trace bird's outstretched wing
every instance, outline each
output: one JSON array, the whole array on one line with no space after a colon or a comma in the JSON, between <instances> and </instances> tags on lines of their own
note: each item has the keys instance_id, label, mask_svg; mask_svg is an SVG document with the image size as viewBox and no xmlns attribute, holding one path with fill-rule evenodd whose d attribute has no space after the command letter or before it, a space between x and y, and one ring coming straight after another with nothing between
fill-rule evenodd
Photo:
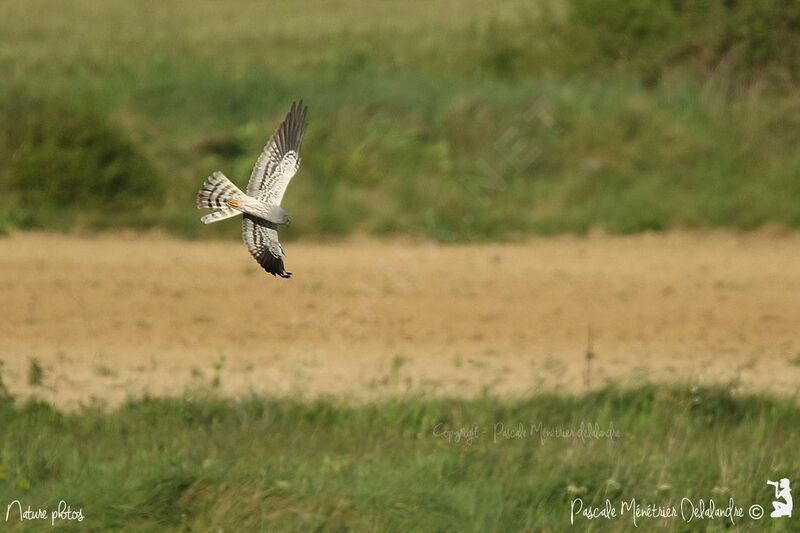
<instances>
[{"instance_id":1,"label":"bird's outstretched wing","mask_svg":"<svg viewBox=\"0 0 800 533\"><path fill-rule=\"evenodd\" d=\"M264 148L253 169L247 188L247 194L256 197L269 204L280 205L287 186L299 167L300 161L299 153L301 148L305 132L307 107L301 101L293 103L288 114Z\"/></svg>"},{"instance_id":2,"label":"bird's outstretched wing","mask_svg":"<svg viewBox=\"0 0 800 533\"><path fill-rule=\"evenodd\" d=\"M283 258L284 254L278 239L278 235L274 224L244 213L242 236L245 244L251 254L266 272L288 279L292 274L285 270Z\"/></svg>"}]
</instances>

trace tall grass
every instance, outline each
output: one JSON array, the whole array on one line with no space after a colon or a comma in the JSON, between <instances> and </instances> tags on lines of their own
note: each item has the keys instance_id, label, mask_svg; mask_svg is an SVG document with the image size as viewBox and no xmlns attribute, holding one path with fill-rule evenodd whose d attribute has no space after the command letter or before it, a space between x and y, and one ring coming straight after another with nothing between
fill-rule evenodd
<instances>
[{"instance_id":1,"label":"tall grass","mask_svg":"<svg viewBox=\"0 0 800 533\"><path fill-rule=\"evenodd\" d=\"M627 391L607 389L583 397L545 396L503 401L487 396L473 400L407 398L360 406L322 400L309 403L255 397L237 402L200 396L168 400L144 399L110 412L91 407L66 415L40 403L0 404L0 505L18 498L25 505L53 509L62 498L86 517L79 529L99 530L298 531L560 531L569 529L570 504L576 497L593 506L635 498L642 504L678 505L682 497L714 501L724 507L732 497L739 506L762 505L770 512L773 493L765 480L792 476L799 468L794 442L800 411L793 401L733 395L724 390L644 388ZM592 527L610 531L635 531L629 516L606 522L577 521L578 530ZM640 529L680 531L690 526L680 520L638 519ZM546 431L580 430L582 424L616 432L561 439ZM740 527L781 530L782 523L765 517L759 524L746 517L736 521ZM720 519L691 526L725 528L731 525ZM38 530L41 524L16 522L20 530Z\"/></svg>"},{"instance_id":2,"label":"tall grass","mask_svg":"<svg viewBox=\"0 0 800 533\"><path fill-rule=\"evenodd\" d=\"M16 225L59 226L45 215L61 207L83 217L58 216L60 224L163 226L186 235L237 235L235 223L200 228L192 197L205 176L220 168L243 185L258 151L296 97L310 104L310 124L301 172L284 201L296 222L285 237L369 232L378 234L411 233L446 241L517 238L531 233L584 232L597 225L615 232L702 226L752 228L768 223L800 225L798 162L794 143L800 132L800 103L795 88L797 45L790 23L799 15L795 3L772 0L757 7L737 2L594 2L581 0L559 3L414 2L401 8L353 0L335 5L319 1L300 9L284 1L265 6L249 2L174 2L164 5L83 0L39 6L12 0L0 4L0 66L6 74L0 82L0 98L22 91L36 100L72 109L90 109L97 127L79 121L83 130L108 131L121 155L107 156L127 169L147 165L158 180L120 181L114 197L131 208L99 213L91 203L35 191L60 191L56 157L27 162L14 144L0 143L0 157L15 177L5 179L13 193L0 199L0 219ZM91 180L107 171L86 154L68 157L80 167L88 157L86 191L96 194ZM11 132L17 127L13 113L0 118ZM93 150L75 143L61 147L61 152ZM58 145L56 133L43 144Z\"/></svg>"},{"instance_id":3,"label":"tall grass","mask_svg":"<svg viewBox=\"0 0 800 533\"><path fill-rule=\"evenodd\" d=\"M68 105L56 100L43 101L12 92L1 104L0 143L9 158L0 171L0 187L6 191L6 200L18 205L30 225L56 225L71 221L78 213L112 216L124 212L136 212L162 196L166 184L160 179L149 163L118 130L110 126L104 118L88 109Z\"/></svg>"}]
</instances>

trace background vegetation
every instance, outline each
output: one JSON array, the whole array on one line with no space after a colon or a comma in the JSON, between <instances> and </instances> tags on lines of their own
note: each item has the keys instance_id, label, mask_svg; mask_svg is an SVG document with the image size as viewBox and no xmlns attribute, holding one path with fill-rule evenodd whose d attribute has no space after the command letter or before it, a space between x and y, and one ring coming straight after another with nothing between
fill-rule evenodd
<instances>
[{"instance_id":1,"label":"background vegetation","mask_svg":"<svg viewBox=\"0 0 800 533\"><path fill-rule=\"evenodd\" d=\"M236 223L201 227L193 198L203 178L219 168L243 185L257 154L294 99L304 97L311 110L302 171L285 199L294 222L286 237L406 233L446 241L513 239L533 233L584 232L595 226L618 232L718 226L747 229L769 224L800 227L800 91L800 4L790 0L568 0L315 1L187 0L2 0L0 9L0 228L82 229L162 227L185 236L239 236ZM800 411L795 400L733 395L728 390L645 388L623 391L610 388L579 397L543 395L518 400L402 398L369 405L263 398L223 401L203 391L177 399L143 399L109 412L96 405L65 414L41 403L15 403L0 384L0 505L15 499L52 509L64 497L87 518L75 530L283 530L466 531L563 530L568 522L568 502L578 495L592 505L632 497L663 504L686 496L769 506L773 494L764 482L798 472L796 440ZM620 429L620 440L501 439L482 434L470 446L434 436L434 427L492 429L495 423L572 427L588 422ZM631 522L620 519L597 529L633 531ZM37 362L28 380L41 385L43 371ZM763 520L758 526L780 528L790 522ZM648 526L694 529L677 521ZM15 524L19 529L40 530L40 523Z\"/></svg>"},{"instance_id":2,"label":"background vegetation","mask_svg":"<svg viewBox=\"0 0 800 533\"><path fill-rule=\"evenodd\" d=\"M16 405L6 397L0 406L0 504L19 499L28 505L53 509L66 494L73 509L82 508L85 520L80 524L62 522L66 530L319 531L558 531L569 529L569 503L578 496L593 507L636 497L641 504L678 505L683 496L727 507L729 497L746 510L736 529L790 531L792 521L769 519L773 490L765 483L799 470L795 438L800 412L794 401L731 395L726 389L664 389L648 387L624 392L609 388L580 398L545 395L526 400L501 401L488 396L473 400L409 398L359 406L327 401L304 402L254 398L238 402L215 399L205 394L177 399L142 399L109 413L93 406L72 414L59 413L43 403ZM509 427L537 425L578 429L582 423L619 429L619 439L539 439L536 435L493 439L496 422ZM691 522L639 519L637 530L628 516L609 521L578 522L576 530L635 531L727 530L732 525L721 519ZM477 426L480 433L470 444L433 435L468 427ZM745 515L751 504L763 505L768 514L757 523ZM14 521L7 523L22 530L41 531L41 523Z\"/></svg>"},{"instance_id":3,"label":"background vegetation","mask_svg":"<svg viewBox=\"0 0 800 533\"><path fill-rule=\"evenodd\" d=\"M474 1L405 2L402 6L356 0L297 4L293 2L160 2L7 0L0 5L0 161L0 225L51 228L127 226L162 226L185 235L239 234L235 223L201 229L192 198L204 177L219 168L243 184L258 152L295 97L310 104L310 123L302 172L285 201L296 222L287 236L359 232L423 234L440 240L505 239L537 232L582 232L597 226L615 232L710 226L753 228L767 223L800 226L800 159L795 143L800 134L800 33L800 5L790 0L747 2L724 0L507 1L499 4Z\"/></svg>"}]
</instances>

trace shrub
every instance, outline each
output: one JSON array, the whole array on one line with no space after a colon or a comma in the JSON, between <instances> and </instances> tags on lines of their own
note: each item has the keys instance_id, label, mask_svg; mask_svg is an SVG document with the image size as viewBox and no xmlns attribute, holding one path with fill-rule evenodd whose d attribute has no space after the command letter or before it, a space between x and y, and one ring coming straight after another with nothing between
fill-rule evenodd
<instances>
[{"instance_id":1,"label":"shrub","mask_svg":"<svg viewBox=\"0 0 800 533\"><path fill-rule=\"evenodd\" d=\"M92 209L107 213L134 209L153 201L158 201L163 192L163 184L149 163L122 134L102 116L89 109L76 107L57 100L45 101L12 94L0 101L0 155L7 162L0 171L0 183L7 192L7 201L16 202L25 208L35 210L43 208L66 209L78 207Z\"/></svg>"},{"instance_id":2,"label":"shrub","mask_svg":"<svg viewBox=\"0 0 800 533\"><path fill-rule=\"evenodd\" d=\"M800 41L796 29L800 20L800 4L792 0L766 0L757 2L729 0L572 0L569 11L557 33L558 42L564 49L566 59L577 60L580 67L617 65L635 71L646 82L656 82L667 69L681 66L704 76L723 76L731 81L747 84L763 79L780 83L800 81Z\"/></svg>"}]
</instances>

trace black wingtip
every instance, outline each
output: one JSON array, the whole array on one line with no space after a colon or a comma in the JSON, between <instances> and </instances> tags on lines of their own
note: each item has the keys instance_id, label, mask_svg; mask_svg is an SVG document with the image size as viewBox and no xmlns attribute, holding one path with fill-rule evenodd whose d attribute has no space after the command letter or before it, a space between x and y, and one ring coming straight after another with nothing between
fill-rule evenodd
<instances>
[{"instance_id":1,"label":"black wingtip","mask_svg":"<svg viewBox=\"0 0 800 533\"><path fill-rule=\"evenodd\" d=\"M258 259L260 266L267 272L273 275L286 279L291 278L292 273L285 270L284 262L282 258L273 256L269 251L265 251Z\"/></svg>"},{"instance_id":2,"label":"black wingtip","mask_svg":"<svg viewBox=\"0 0 800 533\"><path fill-rule=\"evenodd\" d=\"M280 126L277 133L279 146L282 151L294 150L295 152L299 153L305 135L307 106L303 105L303 99L292 101L290 109Z\"/></svg>"},{"instance_id":3,"label":"black wingtip","mask_svg":"<svg viewBox=\"0 0 800 533\"><path fill-rule=\"evenodd\" d=\"M300 99L294 101L291 105L289 113L287 113L287 119L291 116L296 114L300 117L299 124L304 124L308 108L304 103L304 99Z\"/></svg>"}]
</instances>

